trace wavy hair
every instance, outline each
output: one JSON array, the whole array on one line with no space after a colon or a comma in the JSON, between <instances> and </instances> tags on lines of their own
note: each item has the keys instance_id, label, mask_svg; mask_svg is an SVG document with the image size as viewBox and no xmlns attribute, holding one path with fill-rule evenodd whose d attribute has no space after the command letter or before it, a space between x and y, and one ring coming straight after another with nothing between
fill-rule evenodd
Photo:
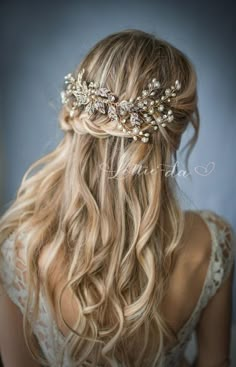
<instances>
[{"instance_id":1,"label":"wavy hair","mask_svg":"<svg viewBox=\"0 0 236 367\"><path fill-rule=\"evenodd\" d=\"M175 120L165 128L161 127L152 136L152 145L126 138L108 119L108 115L97 113L90 119L84 110L72 118L66 106L62 106L59 116L60 127L64 132L64 136L55 149L31 165L24 175L15 199L0 221L0 244L14 231L27 233L27 271L28 297L24 320L24 335L31 353L44 365L49 365L35 342L32 326L37 317L40 288L44 288L44 294L58 320L70 330L66 338L66 346L76 366L81 366L95 349L96 357L93 361L94 367L100 358L109 366L117 366L117 361L122 361L127 367L152 366L162 365L166 341L175 334L162 313L161 304L168 288L169 277L173 269L175 254L179 251L184 228L184 216L177 197L177 184L173 176L168 176L162 168L174 164L182 136L188 125L192 125L194 133L184 149L187 147L186 163L197 139L199 127L199 116L197 103L196 74L193 64L185 54L168 42L146 32L135 29L127 29L109 35L95 44L81 61L75 72L85 68L87 80L98 82L110 89L121 99L136 98L150 79L156 77L164 88L168 88L177 78L181 83L181 89L177 95L175 103L171 106ZM66 290L71 292L78 309L77 321L71 326L62 314L62 295ZM47 257L40 268L40 256L44 248L48 248ZM32 305L34 311L30 322L27 316ZM60 292L56 295L55 286L61 282ZM140 173L140 167L148 170Z\"/></svg>"}]
</instances>

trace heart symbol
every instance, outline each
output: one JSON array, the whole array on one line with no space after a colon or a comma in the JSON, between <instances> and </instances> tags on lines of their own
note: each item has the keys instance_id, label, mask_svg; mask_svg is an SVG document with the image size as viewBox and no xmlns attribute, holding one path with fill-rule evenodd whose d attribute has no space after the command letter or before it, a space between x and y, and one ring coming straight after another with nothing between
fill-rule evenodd
<instances>
[{"instance_id":1,"label":"heart symbol","mask_svg":"<svg viewBox=\"0 0 236 367\"><path fill-rule=\"evenodd\" d=\"M206 176L208 175L214 170L215 166L215 162L210 162L206 165L208 166L196 166L194 169L196 173L202 176Z\"/></svg>"}]
</instances>

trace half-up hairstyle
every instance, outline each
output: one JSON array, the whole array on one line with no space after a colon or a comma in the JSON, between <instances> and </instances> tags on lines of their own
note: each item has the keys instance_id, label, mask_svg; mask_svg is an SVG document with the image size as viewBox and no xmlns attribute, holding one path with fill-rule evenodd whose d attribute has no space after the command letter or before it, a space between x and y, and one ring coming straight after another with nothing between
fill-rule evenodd
<instances>
[{"instance_id":1,"label":"half-up hairstyle","mask_svg":"<svg viewBox=\"0 0 236 367\"><path fill-rule=\"evenodd\" d=\"M176 120L164 128L160 127L153 135L152 144L144 144L122 136L106 115L98 113L91 118L83 111L71 118L66 106L62 106L59 119L64 136L56 148L30 166L23 178L15 199L0 221L0 244L14 231L27 233L27 281L29 292L26 315L32 306L34 310L30 323L24 315L25 338L32 353L43 365L49 365L35 343L32 329L33 319L37 317L38 297L42 287L47 301L60 322L69 329L66 347L75 366L81 366L85 359L92 359L94 367L101 360L108 366L116 367L119 360L127 367L162 366L166 341L175 334L162 313L161 305L168 286L169 277L174 265L174 255L180 249L184 226L184 216L177 198L177 185L173 176L165 174L165 168L175 163L182 136L189 124L193 126L194 134L189 142L186 162L197 139L199 126L195 70L187 56L168 42L140 30L128 29L108 36L96 43L80 63L75 72L86 69L85 78L104 85L121 99L137 98L147 81L156 77L164 88L168 88L175 80L181 81L181 89L172 108ZM61 306L61 300L64 292L70 292L78 310L77 317L73 325L64 318ZM47 246L47 257L40 268L40 255ZM55 285L60 283L60 293L55 293ZM96 358L91 358L91 350L96 351ZM37 167L37 172L30 174Z\"/></svg>"}]
</instances>

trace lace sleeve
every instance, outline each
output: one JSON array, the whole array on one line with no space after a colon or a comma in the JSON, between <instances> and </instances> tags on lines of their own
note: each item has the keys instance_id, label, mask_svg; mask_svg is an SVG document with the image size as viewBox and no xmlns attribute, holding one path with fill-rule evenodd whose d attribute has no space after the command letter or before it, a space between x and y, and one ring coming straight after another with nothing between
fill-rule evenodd
<instances>
[{"instance_id":1,"label":"lace sleeve","mask_svg":"<svg viewBox=\"0 0 236 367\"><path fill-rule=\"evenodd\" d=\"M23 241L23 232L18 237L16 241L15 233L11 233L4 242L0 245L0 292L5 291L11 299L20 309L22 313L23 313L27 296L27 291L25 287L26 266L25 261Z\"/></svg>"},{"instance_id":2,"label":"lace sleeve","mask_svg":"<svg viewBox=\"0 0 236 367\"><path fill-rule=\"evenodd\" d=\"M210 211L207 215L211 223L214 227L214 229L216 244L213 266L214 272L214 281L216 290L223 283L228 276L232 268L235 261L236 247L236 239L235 232L229 222L222 216Z\"/></svg>"}]
</instances>

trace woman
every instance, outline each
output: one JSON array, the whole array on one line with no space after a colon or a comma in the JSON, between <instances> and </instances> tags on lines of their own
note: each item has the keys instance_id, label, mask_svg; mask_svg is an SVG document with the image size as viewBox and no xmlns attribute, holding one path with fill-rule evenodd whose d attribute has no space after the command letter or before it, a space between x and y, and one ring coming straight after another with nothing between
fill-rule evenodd
<instances>
[{"instance_id":1,"label":"woman","mask_svg":"<svg viewBox=\"0 0 236 367\"><path fill-rule=\"evenodd\" d=\"M191 366L183 354L193 330L197 334L198 352L194 367L229 366L230 344L231 301L234 255L233 229L225 218L210 210L183 211L177 196L177 186L173 176L167 173L167 169L176 162L177 151L183 134L190 123L195 130L190 143L186 161L198 137L199 121L195 70L189 59L179 50L167 42L142 31L131 29L109 35L94 46L84 58L75 72L67 75L62 96L63 105L60 115L60 126L66 133L55 150L33 164L24 176L15 201L1 219L0 226L2 294L0 344L4 367L47 366L179 366ZM41 166L39 170L30 176L31 169Z\"/></svg>"}]
</instances>

